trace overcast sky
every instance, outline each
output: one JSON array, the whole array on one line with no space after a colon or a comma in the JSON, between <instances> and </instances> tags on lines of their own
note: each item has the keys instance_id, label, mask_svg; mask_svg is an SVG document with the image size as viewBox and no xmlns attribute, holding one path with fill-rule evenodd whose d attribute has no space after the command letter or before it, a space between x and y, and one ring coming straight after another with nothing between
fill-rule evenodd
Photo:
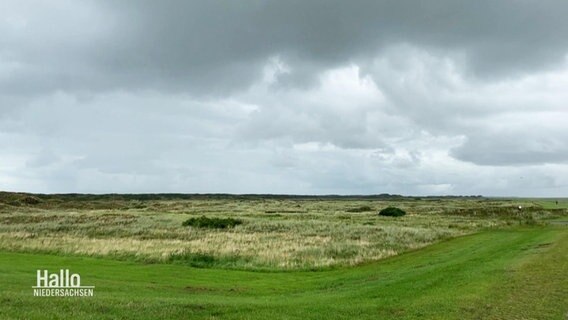
<instances>
[{"instance_id":1,"label":"overcast sky","mask_svg":"<svg viewBox=\"0 0 568 320\"><path fill-rule=\"evenodd\" d=\"M49 1L1 0L0 5L0 190L52 193L67 192L189 192L320 194L363 194L392 193L410 195L568 196L568 1L525 0L347 1L109 1Z\"/></svg>"}]
</instances>

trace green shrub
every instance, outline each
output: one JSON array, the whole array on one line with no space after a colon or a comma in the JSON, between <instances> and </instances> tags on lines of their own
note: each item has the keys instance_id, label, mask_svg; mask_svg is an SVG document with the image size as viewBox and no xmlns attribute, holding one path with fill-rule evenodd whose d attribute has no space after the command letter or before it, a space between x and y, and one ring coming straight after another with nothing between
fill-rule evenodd
<instances>
[{"instance_id":1,"label":"green shrub","mask_svg":"<svg viewBox=\"0 0 568 320\"><path fill-rule=\"evenodd\" d=\"M406 212L404 210L394 207L388 207L384 209L382 209L379 213L379 215L384 216L393 216L395 217L402 216L406 215Z\"/></svg>"},{"instance_id":2,"label":"green shrub","mask_svg":"<svg viewBox=\"0 0 568 320\"><path fill-rule=\"evenodd\" d=\"M210 218L203 216L197 218L191 218L183 222L181 226L188 226L200 228L224 229L238 225L242 224L242 220L231 218Z\"/></svg>"},{"instance_id":3,"label":"green shrub","mask_svg":"<svg viewBox=\"0 0 568 320\"><path fill-rule=\"evenodd\" d=\"M357 208L355 208L347 209L346 212L354 213L359 212L366 212L374 210L369 206L361 206Z\"/></svg>"}]
</instances>

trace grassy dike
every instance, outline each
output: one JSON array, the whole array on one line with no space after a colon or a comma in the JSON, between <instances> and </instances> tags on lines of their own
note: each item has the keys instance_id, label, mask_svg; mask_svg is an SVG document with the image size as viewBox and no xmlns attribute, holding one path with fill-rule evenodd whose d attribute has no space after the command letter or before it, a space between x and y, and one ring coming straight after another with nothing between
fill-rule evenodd
<instances>
[{"instance_id":1,"label":"grassy dike","mask_svg":"<svg viewBox=\"0 0 568 320\"><path fill-rule=\"evenodd\" d=\"M489 319L565 319L568 308L568 227L554 227L535 227L487 231L446 241L421 249L377 262L356 267L314 272L258 272L212 269L201 269L169 264L144 264L106 259L7 252L0 252L0 319L80 318L85 319L152 319L159 318L236 319ZM82 285L96 285L94 298L33 298L31 286L35 284L36 269L55 271L65 267L81 275Z\"/></svg>"}]
</instances>

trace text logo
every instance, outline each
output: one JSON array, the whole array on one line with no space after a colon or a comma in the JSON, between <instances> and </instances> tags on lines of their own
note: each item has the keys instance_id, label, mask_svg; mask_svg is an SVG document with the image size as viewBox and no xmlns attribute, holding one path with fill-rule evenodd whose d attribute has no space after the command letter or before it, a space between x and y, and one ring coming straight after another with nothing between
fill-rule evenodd
<instances>
[{"instance_id":1,"label":"text logo","mask_svg":"<svg viewBox=\"0 0 568 320\"><path fill-rule=\"evenodd\" d=\"M37 270L36 286L32 286L34 295L40 297L48 297L52 296L59 297L90 297L94 296L94 286L81 286L81 276L77 273L72 273L67 269L62 269L57 273L51 273L47 270Z\"/></svg>"}]
</instances>

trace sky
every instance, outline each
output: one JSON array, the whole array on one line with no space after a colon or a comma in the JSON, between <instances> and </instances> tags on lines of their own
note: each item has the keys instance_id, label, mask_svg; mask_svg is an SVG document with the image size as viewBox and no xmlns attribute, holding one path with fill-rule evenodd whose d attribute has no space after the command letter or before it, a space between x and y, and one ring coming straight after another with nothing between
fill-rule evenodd
<instances>
[{"instance_id":1,"label":"sky","mask_svg":"<svg viewBox=\"0 0 568 320\"><path fill-rule=\"evenodd\" d=\"M391 1L294 0L286 1L119 1L59 0L51 1L1 0L0 5L0 190L46 193L234 193L460 195L568 197L568 4L567 0Z\"/></svg>"}]
</instances>

